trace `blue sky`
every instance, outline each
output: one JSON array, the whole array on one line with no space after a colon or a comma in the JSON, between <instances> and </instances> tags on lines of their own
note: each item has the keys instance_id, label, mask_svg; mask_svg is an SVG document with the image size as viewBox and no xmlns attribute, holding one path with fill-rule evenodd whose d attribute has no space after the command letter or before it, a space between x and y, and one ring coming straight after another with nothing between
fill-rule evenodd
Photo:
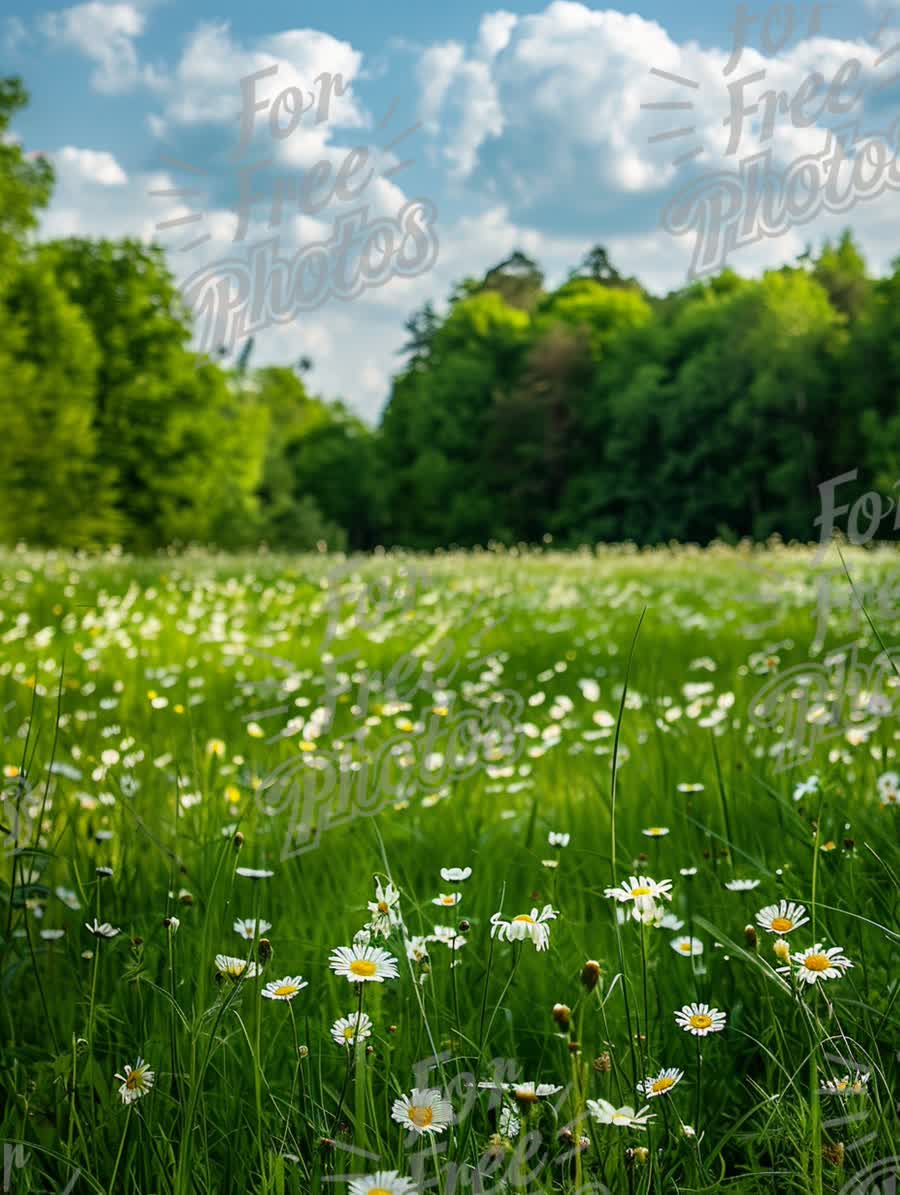
<instances>
[{"instance_id":1,"label":"blue sky","mask_svg":"<svg viewBox=\"0 0 900 1195\"><path fill-rule=\"evenodd\" d=\"M311 385L374 420L389 395L406 317L429 298L441 306L453 284L521 248L539 260L551 284L560 282L593 243L605 243L618 267L659 293L683 284L696 260L698 227L673 235L670 203L693 184L712 196L712 176L738 177L742 162L767 152L779 178L803 157L822 156L830 133L852 124L897 152L888 130L899 114L900 9L877 0L745 6L746 38L738 67L726 74L739 6L720 0L675 4L649 0L620 9L560 0L491 6L471 0L377 6L357 0L303 6L276 0L254 5L230 0L95 0L57 9L14 0L0 26L4 73L21 74L33 99L13 130L27 149L52 156L59 182L39 235L132 235L161 242L192 303L210 302L215 278L249 279L247 261L289 260L309 247L327 244L361 206L367 222L392 229L403 213L417 211L434 242L420 269L395 270L386 257L376 285L343 297L328 289L324 302L273 322L258 316L254 361L288 363L308 354L315 364ZM790 260L812 243L851 224L874 269L884 271L900 252L894 184L854 191L840 212L825 210L739 239L722 259L747 275ZM252 178L261 197L248 209L246 235L236 243L241 80L273 66L253 93L263 104L292 86L310 97L321 74L340 75L346 87L318 125L311 107L288 138L274 139L262 110L242 163L269 160ZM793 98L813 71L824 77L820 97L843 69L844 84L830 107L778 108L767 133L758 113L742 116L740 145L728 149L729 81L764 71L745 94L748 107L769 89ZM343 198L332 184L355 147L368 147L357 194ZM323 205L303 211L289 196L318 169L324 170ZM222 328L237 349L254 319L237 301ZM257 272L247 284L266 312L270 284ZM643 103L691 103L691 109L644 109ZM280 186L286 197L280 215L272 215L272 197ZM672 139L652 139L681 126L692 130ZM699 221L706 199L689 209Z\"/></svg>"}]
</instances>

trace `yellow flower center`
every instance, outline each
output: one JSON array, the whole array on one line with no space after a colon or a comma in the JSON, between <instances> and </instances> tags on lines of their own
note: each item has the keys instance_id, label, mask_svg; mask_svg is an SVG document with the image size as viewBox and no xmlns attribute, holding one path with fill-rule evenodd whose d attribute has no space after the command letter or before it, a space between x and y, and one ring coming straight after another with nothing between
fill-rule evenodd
<instances>
[{"instance_id":1,"label":"yellow flower center","mask_svg":"<svg viewBox=\"0 0 900 1195\"><path fill-rule=\"evenodd\" d=\"M389 904L383 900L378 903L378 911L386 915L389 911Z\"/></svg>"},{"instance_id":2,"label":"yellow flower center","mask_svg":"<svg viewBox=\"0 0 900 1195\"><path fill-rule=\"evenodd\" d=\"M138 1089L142 1086L143 1078L143 1070L132 1070L126 1078L125 1086L130 1090Z\"/></svg>"},{"instance_id":3,"label":"yellow flower center","mask_svg":"<svg viewBox=\"0 0 900 1195\"><path fill-rule=\"evenodd\" d=\"M533 924L535 923L534 919L530 915L521 914L513 918L513 922L517 922Z\"/></svg>"},{"instance_id":4,"label":"yellow flower center","mask_svg":"<svg viewBox=\"0 0 900 1195\"><path fill-rule=\"evenodd\" d=\"M538 1099L535 1089L525 1088L523 1089L516 1089L514 1093L516 1099L522 1103L536 1103Z\"/></svg>"},{"instance_id":5,"label":"yellow flower center","mask_svg":"<svg viewBox=\"0 0 900 1195\"><path fill-rule=\"evenodd\" d=\"M631 896L635 897L648 896L652 894L652 889L644 886L639 886L631 889Z\"/></svg>"},{"instance_id":6,"label":"yellow flower center","mask_svg":"<svg viewBox=\"0 0 900 1195\"><path fill-rule=\"evenodd\" d=\"M675 1079L670 1077L665 1077L655 1080L652 1085L651 1090L655 1095L661 1093L672 1087L675 1083Z\"/></svg>"},{"instance_id":7,"label":"yellow flower center","mask_svg":"<svg viewBox=\"0 0 900 1195\"><path fill-rule=\"evenodd\" d=\"M387 1188L377 1187L369 1188L368 1195L391 1195L391 1192L386 1189Z\"/></svg>"},{"instance_id":8,"label":"yellow flower center","mask_svg":"<svg viewBox=\"0 0 900 1195\"><path fill-rule=\"evenodd\" d=\"M450 896L444 896L442 899L442 903L447 906L451 906L454 905L455 901L454 897Z\"/></svg>"},{"instance_id":9,"label":"yellow flower center","mask_svg":"<svg viewBox=\"0 0 900 1195\"><path fill-rule=\"evenodd\" d=\"M377 968L376 964L368 960L354 960L350 965L349 969L352 974L360 977L369 978L376 974Z\"/></svg>"},{"instance_id":10,"label":"yellow flower center","mask_svg":"<svg viewBox=\"0 0 900 1195\"><path fill-rule=\"evenodd\" d=\"M407 1110L408 1119L417 1127L421 1129L427 1128L432 1123L433 1117L433 1109L429 1106L419 1106L411 1105Z\"/></svg>"},{"instance_id":11,"label":"yellow flower center","mask_svg":"<svg viewBox=\"0 0 900 1195\"><path fill-rule=\"evenodd\" d=\"M286 985L281 985L276 988L274 994L279 997L287 996L295 994L298 990L294 985L288 984Z\"/></svg>"},{"instance_id":12,"label":"yellow flower center","mask_svg":"<svg viewBox=\"0 0 900 1195\"><path fill-rule=\"evenodd\" d=\"M343 1033L345 1040L349 1041L353 1039L355 1035L355 1028L352 1026L348 1026L344 1028Z\"/></svg>"},{"instance_id":13,"label":"yellow flower center","mask_svg":"<svg viewBox=\"0 0 900 1195\"><path fill-rule=\"evenodd\" d=\"M831 965L828 957L822 954L813 954L804 959L803 965L808 969L815 972L822 972L828 969Z\"/></svg>"},{"instance_id":14,"label":"yellow flower center","mask_svg":"<svg viewBox=\"0 0 900 1195\"><path fill-rule=\"evenodd\" d=\"M679 945L679 950L684 953L691 953L691 944L686 942Z\"/></svg>"},{"instance_id":15,"label":"yellow flower center","mask_svg":"<svg viewBox=\"0 0 900 1195\"><path fill-rule=\"evenodd\" d=\"M780 933L788 932L794 928L793 922L789 918L781 917L775 917L771 923L771 929Z\"/></svg>"},{"instance_id":16,"label":"yellow flower center","mask_svg":"<svg viewBox=\"0 0 900 1195\"><path fill-rule=\"evenodd\" d=\"M712 1018L705 1014L695 1014L690 1017L690 1023L693 1028L698 1029L707 1029L711 1027L713 1023Z\"/></svg>"}]
</instances>

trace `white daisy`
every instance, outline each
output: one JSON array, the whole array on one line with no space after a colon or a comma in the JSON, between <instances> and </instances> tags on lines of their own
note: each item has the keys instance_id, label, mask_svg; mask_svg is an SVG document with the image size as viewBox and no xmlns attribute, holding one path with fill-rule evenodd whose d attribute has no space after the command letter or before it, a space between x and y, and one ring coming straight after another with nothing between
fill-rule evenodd
<instances>
[{"instance_id":1,"label":"white daisy","mask_svg":"<svg viewBox=\"0 0 900 1195\"><path fill-rule=\"evenodd\" d=\"M149 1064L139 1057L134 1068L127 1064L124 1069L124 1075L116 1073L115 1078L120 1081L119 1095L124 1104L129 1105L148 1093L153 1086L155 1079L155 1072L149 1069Z\"/></svg>"},{"instance_id":2,"label":"white daisy","mask_svg":"<svg viewBox=\"0 0 900 1195\"><path fill-rule=\"evenodd\" d=\"M355 1044L357 1039L364 1040L371 1036L372 1028L372 1021L366 1013L354 1013L347 1017L339 1018L331 1028L331 1034L337 1045L348 1046Z\"/></svg>"},{"instance_id":3,"label":"white daisy","mask_svg":"<svg viewBox=\"0 0 900 1195\"><path fill-rule=\"evenodd\" d=\"M430 1133L435 1134L443 1132L453 1121L453 1111L452 1104L444 1098L438 1089L422 1089L414 1088L409 1096L404 1095L394 1101L391 1114L393 1119L411 1131L421 1135Z\"/></svg>"},{"instance_id":4,"label":"white daisy","mask_svg":"<svg viewBox=\"0 0 900 1195\"><path fill-rule=\"evenodd\" d=\"M781 936L791 932L809 921L804 906L786 900L782 900L777 904L766 906L756 914L756 923L769 932Z\"/></svg>"},{"instance_id":5,"label":"white daisy","mask_svg":"<svg viewBox=\"0 0 900 1195\"><path fill-rule=\"evenodd\" d=\"M416 962L421 962L428 957L427 941L425 937L421 936L415 936L412 938L406 939L405 944L407 958L411 961Z\"/></svg>"},{"instance_id":6,"label":"white daisy","mask_svg":"<svg viewBox=\"0 0 900 1195\"><path fill-rule=\"evenodd\" d=\"M702 1037L712 1033L724 1030L726 1023L726 1014L703 1003L692 1003L684 1006L674 1014L676 1022L683 1030L695 1036Z\"/></svg>"},{"instance_id":7,"label":"white daisy","mask_svg":"<svg viewBox=\"0 0 900 1195\"><path fill-rule=\"evenodd\" d=\"M399 904L400 891L390 882L383 886L380 880L376 880L376 887L375 900L367 903L367 907L372 916L369 925L373 932L384 937L389 937L394 928L401 925L402 921Z\"/></svg>"},{"instance_id":8,"label":"white daisy","mask_svg":"<svg viewBox=\"0 0 900 1195\"><path fill-rule=\"evenodd\" d=\"M565 832L550 832L548 836L548 841L549 845L563 848L568 846L570 842L570 834Z\"/></svg>"},{"instance_id":9,"label":"white daisy","mask_svg":"<svg viewBox=\"0 0 900 1195\"><path fill-rule=\"evenodd\" d=\"M646 1105L637 1112L630 1106L623 1106L619 1108L603 1099L595 1100L589 1100L585 1101L587 1109L593 1119L599 1124L644 1130L649 1122L656 1118L650 1111Z\"/></svg>"},{"instance_id":10,"label":"white daisy","mask_svg":"<svg viewBox=\"0 0 900 1195\"><path fill-rule=\"evenodd\" d=\"M760 881L752 879L733 879L725 883L725 887L731 891L749 891L754 889L759 886Z\"/></svg>"},{"instance_id":11,"label":"white daisy","mask_svg":"<svg viewBox=\"0 0 900 1195\"><path fill-rule=\"evenodd\" d=\"M702 955L704 947L701 940L688 936L680 936L671 940L670 945L677 953L691 957Z\"/></svg>"},{"instance_id":12,"label":"white daisy","mask_svg":"<svg viewBox=\"0 0 900 1195\"><path fill-rule=\"evenodd\" d=\"M447 894L441 893L431 901L435 905L446 907L452 907L458 904L462 898L461 892L454 892Z\"/></svg>"},{"instance_id":13,"label":"white daisy","mask_svg":"<svg viewBox=\"0 0 900 1195\"><path fill-rule=\"evenodd\" d=\"M467 867L463 868L453 867L451 868L441 868L440 873L441 879L448 883L460 883L465 881L472 876L472 867Z\"/></svg>"},{"instance_id":14,"label":"white daisy","mask_svg":"<svg viewBox=\"0 0 900 1195\"><path fill-rule=\"evenodd\" d=\"M85 923L85 928L94 936L100 938L113 938L122 932L120 928L114 927L109 922L99 923L95 917L92 923Z\"/></svg>"},{"instance_id":15,"label":"white daisy","mask_svg":"<svg viewBox=\"0 0 900 1195\"><path fill-rule=\"evenodd\" d=\"M416 1187L412 1179L401 1177L397 1171L380 1171L364 1177L350 1180L348 1195L415 1195Z\"/></svg>"},{"instance_id":16,"label":"white daisy","mask_svg":"<svg viewBox=\"0 0 900 1195\"><path fill-rule=\"evenodd\" d=\"M266 932L272 928L271 924L263 919L258 920L254 919L239 919L234 922L233 927L234 931L246 940L252 941L258 937L264 936Z\"/></svg>"},{"instance_id":17,"label":"white daisy","mask_svg":"<svg viewBox=\"0 0 900 1195\"><path fill-rule=\"evenodd\" d=\"M645 1078L637 1086L637 1090L648 1098L654 1098L668 1094L675 1085L681 1080L684 1072L677 1068L667 1068L660 1071L657 1076Z\"/></svg>"},{"instance_id":18,"label":"white daisy","mask_svg":"<svg viewBox=\"0 0 900 1195\"><path fill-rule=\"evenodd\" d=\"M800 981L813 984L821 980L828 980L842 977L844 972L853 966L852 962L841 953L842 947L833 947L826 949L818 943L808 949L791 955L791 960L797 967L795 974ZM779 974L791 974L791 966L778 967Z\"/></svg>"},{"instance_id":19,"label":"white daisy","mask_svg":"<svg viewBox=\"0 0 900 1195\"><path fill-rule=\"evenodd\" d=\"M265 869L257 869L245 867L236 867L236 874L245 878L260 879L270 878L274 875L274 871Z\"/></svg>"},{"instance_id":20,"label":"white daisy","mask_svg":"<svg viewBox=\"0 0 900 1195\"><path fill-rule=\"evenodd\" d=\"M382 982L386 979L398 978L397 960L386 951L380 948L371 946L336 947L329 959L329 965L336 974L345 977L350 983L367 982Z\"/></svg>"},{"instance_id":21,"label":"white daisy","mask_svg":"<svg viewBox=\"0 0 900 1195\"><path fill-rule=\"evenodd\" d=\"M652 826L642 830L644 836L657 838L660 837L667 836L670 832L669 828L658 826Z\"/></svg>"},{"instance_id":22,"label":"white daisy","mask_svg":"<svg viewBox=\"0 0 900 1195\"><path fill-rule=\"evenodd\" d=\"M304 988L308 986L308 982L304 980L301 975L289 977L267 983L262 990L261 995L268 999L283 1001L290 1001Z\"/></svg>"},{"instance_id":23,"label":"white daisy","mask_svg":"<svg viewBox=\"0 0 900 1195\"><path fill-rule=\"evenodd\" d=\"M218 973L235 981L254 978L260 973L256 963L239 958L218 953L215 958L215 963Z\"/></svg>"},{"instance_id":24,"label":"white daisy","mask_svg":"<svg viewBox=\"0 0 900 1195\"><path fill-rule=\"evenodd\" d=\"M671 880L658 881L646 876L632 876L625 882L617 887L605 888L604 895L621 903L632 902L632 915L635 919L647 922L654 920L657 907L656 901L661 899L672 900Z\"/></svg>"},{"instance_id":25,"label":"white daisy","mask_svg":"<svg viewBox=\"0 0 900 1195\"><path fill-rule=\"evenodd\" d=\"M458 933L454 927L450 926L443 926L435 925L433 934L425 938L426 942L436 942L445 945L448 949L455 950L459 949L466 944L466 938Z\"/></svg>"},{"instance_id":26,"label":"white daisy","mask_svg":"<svg viewBox=\"0 0 900 1195\"><path fill-rule=\"evenodd\" d=\"M501 940L518 941L531 940L537 951L547 950L550 935L549 922L555 919L559 914L547 903L540 912L536 907L532 909L530 914L520 914L509 920L504 919L501 912L495 913L491 918L492 936L496 935Z\"/></svg>"}]
</instances>

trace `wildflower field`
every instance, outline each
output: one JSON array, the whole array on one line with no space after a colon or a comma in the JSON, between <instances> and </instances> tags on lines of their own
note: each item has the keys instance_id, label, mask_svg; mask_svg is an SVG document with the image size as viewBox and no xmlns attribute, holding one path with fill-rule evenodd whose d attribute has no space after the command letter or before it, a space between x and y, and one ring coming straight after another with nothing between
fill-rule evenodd
<instances>
[{"instance_id":1,"label":"wildflower field","mask_svg":"<svg viewBox=\"0 0 900 1195\"><path fill-rule=\"evenodd\" d=\"M17 552L0 557L0 762L3 766L0 1134L4 1192L401 1194L415 1192L860 1192L893 1190L896 1171L898 790L894 554L856 549L818 563L811 548L762 548L311 557L85 557Z\"/></svg>"}]
</instances>

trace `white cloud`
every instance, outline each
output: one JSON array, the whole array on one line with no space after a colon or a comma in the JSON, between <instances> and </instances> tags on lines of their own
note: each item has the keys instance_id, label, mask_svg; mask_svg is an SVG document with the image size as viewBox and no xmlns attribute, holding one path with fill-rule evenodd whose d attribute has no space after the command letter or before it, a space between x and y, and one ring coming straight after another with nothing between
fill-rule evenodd
<instances>
[{"instance_id":1,"label":"white cloud","mask_svg":"<svg viewBox=\"0 0 900 1195\"><path fill-rule=\"evenodd\" d=\"M485 186L499 177L511 198L535 204L550 196L580 201L600 186L629 194L661 191L680 173L672 160L693 147L702 148L701 164L734 168L735 158L727 155L729 100L728 84L751 72L764 70L766 78L746 90L748 104L769 90L794 96L807 76L819 70L829 84L845 62L859 58L862 84L871 89L881 80L876 66L879 50L870 44L818 37L802 40L774 59L747 48L738 70L725 77L730 48L704 48L693 42L678 44L658 22L612 10L597 11L573 0L555 0L544 11L516 19L501 11L484 17L471 54L457 42L426 47L419 62L422 110L429 127L444 145L455 173ZM823 124L800 130L781 114L771 143L775 157L784 162L824 146ZM739 148L742 157L765 147L748 122ZM651 138L679 128L691 128L691 135L653 142ZM650 67L693 82L693 88L650 74ZM687 104L682 110L651 110L641 106L650 102ZM888 63L879 68L885 79L893 67ZM494 49L493 57L484 55L485 43Z\"/></svg>"},{"instance_id":2,"label":"white cloud","mask_svg":"<svg viewBox=\"0 0 900 1195\"><path fill-rule=\"evenodd\" d=\"M52 156L58 175L62 170L71 181L76 178L85 183L96 183L103 186L118 186L127 183L127 175L111 153L66 146Z\"/></svg>"},{"instance_id":3,"label":"white cloud","mask_svg":"<svg viewBox=\"0 0 900 1195\"><path fill-rule=\"evenodd\" d=\"M96 67L91 80L97 91L113 94L124 92L141 83L150 86L161 86L161 80L154 68L140 65L135 42L144 34L145 16L131 3L103 3L98 0L88 2L46 14L37 22L41 31L56 48L74 48L95 63Z\"/></svg>"},{"instance_id":4,"label":"white cloud","mask_svg":"<svg viewBox=\"0 0 900 1195\"><path fill-rule=\"evenodd\" d=\"M228 23L202 24L192 33L173 72L165 115L174 124L235 124L235 137L241 110L241 80L275 66L276 72L253 83L255 99L261 103L268 101L269 107L255 115L259 126L268 121L276 97L290 87L300 89L305 107L310 105L297 132L339 127L357 127L365 122L352 91L352 82L361 69L362 55L347 42L315 29L294 29L256 40L247 47L234 39ZM313 124L320 112L319 103L327 81L315 82L323 75L334 79L327 108L327 124ZM284 126L290 118L285 107L279 114Z\"/></svg>"},{"instance_id":5,"label":"white cloud","mask_svg":"<svg viewBox=\"0 0 900 1195\"><path fill-rule=\"evenodd\" d=\"M454 41L426 49L419 63L417 73L422 88L421 115L424 122L434 131L440 130L441 140L445 142L443 151L452 176L464 179L471 174L477 163L479 151L486 138L500 136L504 127L503 114L488 59L466 59L462 46Z\"/></svg>"},{"instance_id":6,"label":"white cloud","mask_svg":"<svg viewBox=\"0 0 900 1195\"><path fill-rule=\"evenodd\" d=\"M480 57L493 58L506 48L519 18L515 14L502 10L484 14L479 28L478 51Z\"/></svg>"}]
</instances>

